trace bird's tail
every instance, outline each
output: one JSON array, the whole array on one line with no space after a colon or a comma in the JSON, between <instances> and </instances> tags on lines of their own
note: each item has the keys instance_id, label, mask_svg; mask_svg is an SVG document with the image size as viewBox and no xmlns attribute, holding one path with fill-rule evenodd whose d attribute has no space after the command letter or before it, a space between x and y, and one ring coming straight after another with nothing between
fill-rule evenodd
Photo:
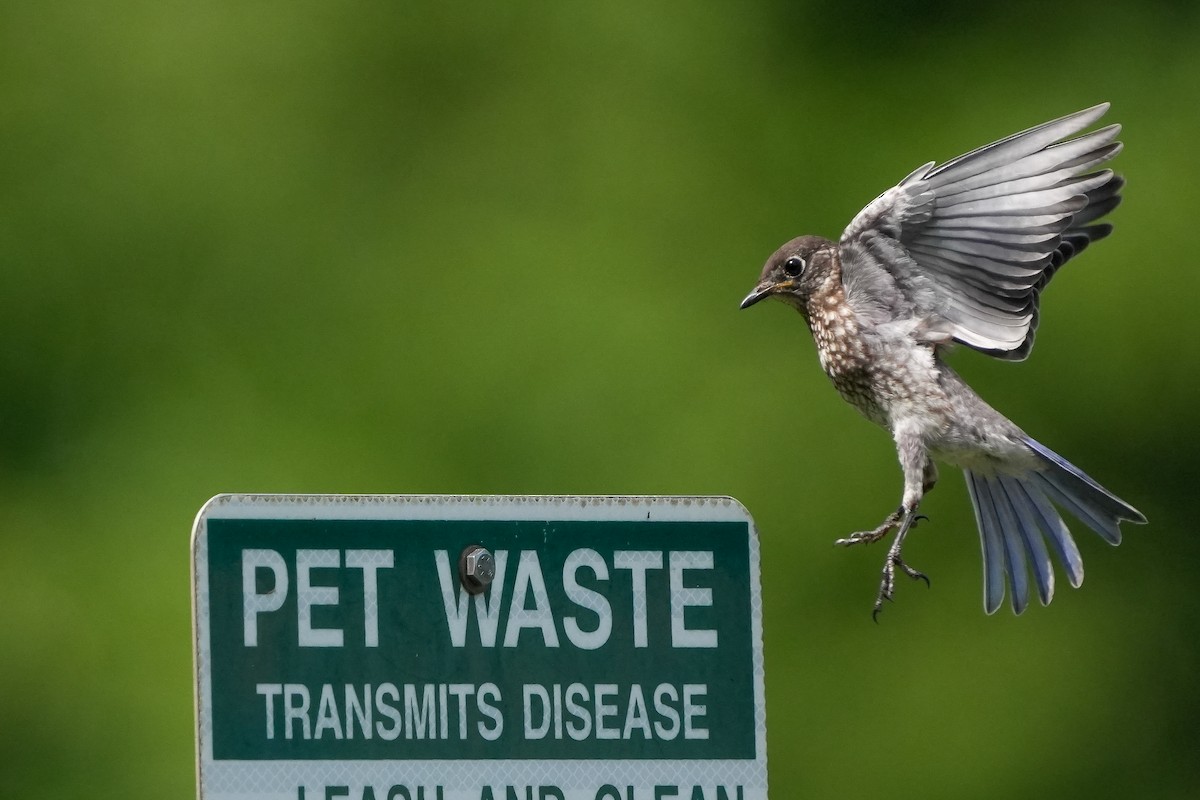
<instances>
[{"instance_id":1,"label":"bird's tail","mask_svg":"<svg viewBox=\"0 0 1200 800\"><path fill-rule=\"evenodd\" d=\"M992 614L1000 607L1004 596L1006 575L1011 588L1011 601L1014 612L1019 615L1028 604L1031 572L1042 605L1049 604L1054 592L1054 577L1049 550L1053 550L1071 585L1078 588L1084 577L1081 555L1055 504L1081 521L1114 546L1121 542L1119 523L1123 520L1144 524L1147 518L1060 456L1028 437L1026 443L1042 462L1042 469L1017 476L1001 474L986 475L964 469L980 535L983 556L985 612Z\"/></svg>"}]
</instances>

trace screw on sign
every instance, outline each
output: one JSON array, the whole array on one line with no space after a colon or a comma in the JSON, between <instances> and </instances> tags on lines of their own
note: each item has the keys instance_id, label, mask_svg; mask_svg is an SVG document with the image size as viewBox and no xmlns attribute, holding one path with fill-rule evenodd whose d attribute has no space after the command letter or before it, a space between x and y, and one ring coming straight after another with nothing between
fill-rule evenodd
<instances>
[{"instance_id":1,"label":"screw on sign","mask_svg":"<svg viewBox=\"0 0 1200 800\"><path fill-rule=\"evenodd\" d=\"M463 586L470 594L478 594L484 591L491 583L495 575L495 559L491 552L479 545L471 545L464 550L460 558L460 575Z\"/></svg>"}]
</instances>

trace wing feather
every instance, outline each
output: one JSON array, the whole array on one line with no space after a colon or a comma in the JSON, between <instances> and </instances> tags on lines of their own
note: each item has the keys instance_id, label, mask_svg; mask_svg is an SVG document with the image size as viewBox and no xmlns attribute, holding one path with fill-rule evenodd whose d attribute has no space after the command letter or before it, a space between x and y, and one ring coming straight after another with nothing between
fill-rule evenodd
<instances>
[{"instance_id":1,"label":"wing feather","mask_svg":"<svg viewBox=\"0 0 1200 800\"><path fill-rule=\"evenodd\" d=\"M932 170L926 177L933 179L933 188L945 186L1009 163L1041 150L1089 126L1102 117L1109 107L1109 103L1103 103L1087 109L1050 121L984 146L955 158Z\"/></svg>"},{"instance_id":2,"label":"wing feather","mask_svg":"<svg viewBox=\"0 0 1200 800\"><path fill-rule=\"evenodd\" d=\"M1061 233L1070 223L1070 218L1057 214L993 217L989 215L965 215L954 217L946 216L939 219L939 230L948 230L963 229L990 237L994 233L1007 233L1017 230L1029 233L1053 232L1055 234Z\"/></svg>"},{"instance_id":3,"label":"wing feather","mask_svg":"<svg viewBox=\"0 0 1200 800\"><path fill-rule=\"evenodd\" d=\"M970 285L984 292L1008 298L1024 298L1027 293L1026 282L1019 278L1000 277L977 268L973 265L965 265L952 259L945 258L940 255L922 256L922 261L926 261L940 269L948 280L953 280Z\"/></svg>"},{"instance_id":4,"label":"wing feather","mask_svg":"<svg viewBox=\"0 0 1200 800\"><path fill-rule=\"evenodd\" d=\"M1053 239L1061 232L1061 228L1057 230L1050 227L1013 232L1004 230L994 231L985 233L973 227L961 227L939 226L939 239L960 239L972 241L997 242L1019 246L1026 245L1032 248L1042 249L1041 246ZM913 241L921 239L923 235L918 235Z\"/></svg>"},{"instance_id":5,"label":"wing feather","mask_svg":"<svg viewBox=\"0 0 1200 800\"><path fill-rule=\"evenodd\" d=\"M997 238L989 241L982 238L949 237L926 235L914 238L914 244L919 241L931 250L943 249L970 258L978 258L1016 266L1026 266L1032 268L1025 262L1040 262L1048 259L1048 254L1044 252L1044 241L1040 243L1020 243L1004 242Z\"/></svg>"},{"instance_id":6,"label":"wing feather","mask_svg":"<svg viewBox=\"0 0 1200 800\"><path fill-rule=\"evenodd\" d=\"M1021 158L1011 163L958 182L946 188L956 194L1000 184L1029 179L1043 179L1056 173L1064 173L1063 178L1113 158L1122 146L1118 143L1110 144L1120 131L1120 125L1111 125L1072 140L1048 147L1041 151ZM951 196L948 192L941 196Z\"/></svg>"},{"instance_id":7,"label":"wing feather","mask_svg":"<svg viewBox=\"0 0 1200 800\"><path fill-rule=\"evenodd\" d=\"M996 276L1027 281L1041 274L1042 269L1035 265L1026 265L979 256L968 256L957 251L946 247L937 248L921 243L914 243L907 249L915 255L926 255L932 257L923 261L918 259L921 263L932 262L934 258L958 263L965 269L985 276Z\"/></svg>"}]
</instances>

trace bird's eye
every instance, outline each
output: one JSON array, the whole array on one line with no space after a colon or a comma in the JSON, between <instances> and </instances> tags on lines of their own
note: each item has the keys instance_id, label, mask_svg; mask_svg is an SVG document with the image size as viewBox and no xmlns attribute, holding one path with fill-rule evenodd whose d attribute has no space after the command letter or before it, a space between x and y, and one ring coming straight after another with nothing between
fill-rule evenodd
<instances>
[{"instance_id":1,"label":"bird's eye","mask_svg":"<svg viewBox=\"0 0 1200 800\"><path fill-rule=\"evenodd\" d=\"M798 256L791 256L784 261L783 268L785 273L790 277L798 277L804 269L805 265L804 259Z\"/></svg>"}]
</instances>

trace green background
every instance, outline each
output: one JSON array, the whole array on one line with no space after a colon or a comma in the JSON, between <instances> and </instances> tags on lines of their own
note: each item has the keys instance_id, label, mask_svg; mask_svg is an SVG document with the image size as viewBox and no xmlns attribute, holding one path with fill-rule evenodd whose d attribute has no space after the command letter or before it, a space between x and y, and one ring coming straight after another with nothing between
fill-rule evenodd
<instances>
[{"instance_id":1,"label":"green background","mask_svg":"<svg viewBox=\"0 0 1200 800\"><path fill-rule=\"evenodd\" d=\"M1200 792L1200 618L1196 296L1196 215L1200 102L1200 11L1194 2L652 2L582 3L13 2L0 10L0 797L186 798L194 792L188 533L198 507L216 492L732 493L751 509L762 532L770 773L774 796L1179 798ZM901 481L889 437L860 418L827 385L799 316L780 304L736 309L776 245L803 232L836 236L856 211L914 168L1107 98L1128 148L1116 163L1129 180L1115 235L1063 270L1046 293L1037 348L1018 366L959 351L953 363L992 404L1142 510L1151 521L1114 550L1076 524L1088 581L1075 592L1062 579L1052 607L983 616L978 538L960 476L946 471L904 553L933 586L904 583L877 626L869 618L883 550L833 548L832 539L875 524L898 503Z\"/></svg>"},{"instance_id":2,"label":"green background","mask_svg":"<svg viewBox=\"0 0 1200 800\"><path fill-rule=\"evenodd\" d=\"M684 759L755 759L756 734L748 529L745 522L450 521L211 519L207 522L214 759ZM331 684L338 704L348 683L361 692L363 684L417 684L418 697L425 684L496 684L501 697L490 701L504 716L502 734L490 742L473 733L479 720L491 729L494 723L474 711L474 695L467 700L470 735L460 740L458 702L449 698L448 738L403 735L392 742L378 736L303 740L299 724L292 739L285 737L284 700L275 698L274 739L265 737L265 701L255 688L262 683L305 683L312 697L310 717L316 725L321 684ZM377 569L379 646L363 646L363 570L316 568L310 571L312 586L338 586L338 604L312 607L313 627L343 629L343 647L298 647L296 549L347 549L392 550L394 567ZM447 550L456 581L458 554L477 542L508 558L500 596L495 582L488 590L489 603L500 603L495 647L482 646L474 600L470 604L464 647L452 646L434 551ZM585 684L590 734L580 742L553 726L544 738L524 738L523 685ZM242 550L262 548L279 552L288 568L288 591L278 611L258 614L258 646L244 647ZM611 631L607 642L594 650L578 649L566 636L561 618L573 616L584 631L597 630L598 615L569 601L563 588L563 562L579 547L595 549L609 566L609 580L600 581L589 567L575 570L580 584L609 598ZM645 718L670 726L654 707L656 686L670 682L676 689L677 732L668 739L632 732L628 739L601 740L597 734L593 686L616 684L605 727L622 729L634 683L642 685ZM711 552L713 569L683 571L683 587L709 587L711 606L686 608L684 622L688 629L716 631L717 648L673 648L668 552L680 550ZM536 551L559 644L549 648L541 630L520 627L516 647L504 647L522 551ZM646 648L634 647L632 570L614 568L615 550L659 551L664 568L644 572ZM705 713L696 717L695 727L707 729L707 739L687 739L682 728L683 684L703 684ZM262 569L260 594L273 590L269 570ZM537 703L531 722L540 725L548 709ZM562 717L577 731L583 723L568 709ZM530 589L523 608L537 605ZM389 720L376 711L374 718L388 728ZM394 705L404 712L404 698Z\"/></svg>"}]
</instances>

